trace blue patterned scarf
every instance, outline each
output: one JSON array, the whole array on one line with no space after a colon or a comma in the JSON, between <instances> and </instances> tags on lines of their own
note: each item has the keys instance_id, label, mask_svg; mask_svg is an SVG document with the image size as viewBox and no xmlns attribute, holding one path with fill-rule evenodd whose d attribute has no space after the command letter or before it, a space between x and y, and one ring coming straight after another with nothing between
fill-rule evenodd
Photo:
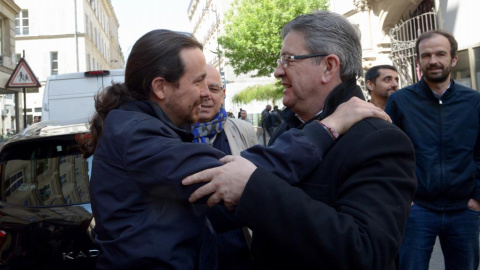
<instances>
[{"instance_id":1,"label":"blue patterned scarf","mask_svg":"<svg viewBox=\"0 0 480 270\"><path fill-rule=\"evenodd\" d=\"M225 123L227 119L227 112L222 106L219 111L210 122L202 123L197 123L192 126L192 133L194 134L194 138L193 143L201 143L210 144L210 140L214 138L216 134L220 133L224 128Z\"/></svg>"}]
</instances>

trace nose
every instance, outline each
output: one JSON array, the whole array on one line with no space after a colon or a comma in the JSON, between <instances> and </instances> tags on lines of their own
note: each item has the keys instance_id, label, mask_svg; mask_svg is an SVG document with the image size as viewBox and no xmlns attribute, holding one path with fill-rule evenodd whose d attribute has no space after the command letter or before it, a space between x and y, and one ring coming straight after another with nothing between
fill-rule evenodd
<instances>
[{"instance_id":1,"label":"nose","mask_svg":"<svg viewBox=\"0 0 480 270\"><path fill-rule=\"evenodd\" d=\"M392 88L396 90L398 89L398 81L394 80L393 79L393 84Z\"/></svg>"},{"instance_id":2,"label":"nose","mask_svg":"<svg viewBox=\"0 0 480 270\"><path fill-rule=\"evenodd\" d=\"M280 78L285 75L285 70L282 63L279 61L277 61L277 66L274 72L274 75L276 78Z\"/></svg>"},{"instance_id":3,"label":"nose","mask_svg":"<svg viewBox=\"0 0 480 270\"><path fill-rule=\"evenodd\" d=\"M206 81L203 81L205 82L201 84L200 91L200 98L203 99L207 99L211 98L209 89Z\"/></svg>"},{"instance_id":4,"label":"nose","mask_svg":"<svg viewBox=\"0 0 480 270\"><path fill-rule=\"evenodd\" d=\"M434 64L438 62L438 60L436 56L435 55L431 55L431 57L429 59L429 64Z\"/></svg>"}]
</instances>

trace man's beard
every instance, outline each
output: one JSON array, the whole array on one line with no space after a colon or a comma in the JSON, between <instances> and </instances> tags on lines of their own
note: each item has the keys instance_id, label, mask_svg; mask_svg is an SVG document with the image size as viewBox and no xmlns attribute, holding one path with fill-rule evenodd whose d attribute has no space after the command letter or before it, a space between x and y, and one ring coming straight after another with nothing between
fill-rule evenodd
<instances>
[{"instance_id":1,"label":"man's beard","mask_svg":"<svg viewBox=\"0 0 480 270\"><path fill-rule=\"evenodd\" d=\"M432 67L427 67L427 69L421 67L421 70L425 79L431 82L436 83L442 83L446 81L449 77L450 74L452 70L452 66L450 65L444 67L440 65L442 67L442 71L441 74L436 75L432 76L428 73L428 69Z\"/></svg>"},{"instance_id":2,"label":"man's beard","mask_svg":"<svg viewBox=\"0 0 480 270\"><path fill-rule=\"evenodd\" d=\"M199 110L195 109L202 101L199 99L194 105L190 105L186 108L182 108L179 102L179 97L174 96L168 100L165 104L166 108L179 119L180 123L177 126L180 128L189 128L193 124L197 122L199 117Z\"/></svg>"}]
</instances>

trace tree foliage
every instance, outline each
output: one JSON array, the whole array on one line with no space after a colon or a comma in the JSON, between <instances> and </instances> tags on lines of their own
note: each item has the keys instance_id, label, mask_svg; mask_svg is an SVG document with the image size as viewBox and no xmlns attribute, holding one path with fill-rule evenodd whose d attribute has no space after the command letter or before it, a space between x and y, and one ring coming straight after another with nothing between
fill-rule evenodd
<instances>
[{"instance_id":1,"label":"tree foliage","mask_svg":"<svg viewBox=\"0 0 480 270\"><path fill-rule=\"evenodd\" d=\"M270 84L262 85L256 85L248 87L235 95L232 99L232 102L239 104L247 104L254 100L262 101L266 101L270 102L274 104L283 97L283 87L279 81Z\"/></svg>"},{"instance_id":2,"label":"tree foliage","mask_svg":"<svg viewBox=\"0 0 480 270\"><path fill-rule=\"evenodd\" d=\"M229 59L229 63L233 68L236 75L254 72L253 77L266 76L270 76L276 67L282 44L282 40L280 34L283 26L298 15L308 13L320 9L325 10L327 7L327 0L235 0L232 7L225 17L225 34L219 38L219 42L222 46L224 55Z\"/></svg>"}]
</instances>

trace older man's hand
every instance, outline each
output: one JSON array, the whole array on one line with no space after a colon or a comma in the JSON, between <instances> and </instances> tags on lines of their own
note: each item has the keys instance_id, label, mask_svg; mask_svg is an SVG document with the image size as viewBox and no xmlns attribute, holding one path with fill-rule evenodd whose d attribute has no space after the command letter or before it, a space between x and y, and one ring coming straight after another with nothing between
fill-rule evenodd
<instances>
[{"instance_id":1,"label":"older man's hand","mask_svg":"<svg viewBox=\"0 0 480 270\"><path fill-rule=\"evenodd\" d=\"M203 182L209 182L192 193L189 199L191 203L203 197L212 194L207 201L208 206L212 206L223 200L226 207L231 210L238 204L247 182L252 174L255 170L256 166L245 158L238 156L226 156L219 160L226 165L205 170L192 175L182 180L182 185L188 185Z\"/></svg>"},{"instance_id":2,"label":"older man's hand","mask_svg":"<svg viewBox=\"0 0 480 270\"><path fill-rule=\"evenodd\" d=\"M348 131L350 128L352 126L363 119L371 117L379 118L387 121L392 122L389 116L381 109L368 102L362 100L356 97L352 97L346 102L340 104L332 114L321 121L323 123L332 128L336 131L341 135Z\"/></svg>"}]
</instances>

